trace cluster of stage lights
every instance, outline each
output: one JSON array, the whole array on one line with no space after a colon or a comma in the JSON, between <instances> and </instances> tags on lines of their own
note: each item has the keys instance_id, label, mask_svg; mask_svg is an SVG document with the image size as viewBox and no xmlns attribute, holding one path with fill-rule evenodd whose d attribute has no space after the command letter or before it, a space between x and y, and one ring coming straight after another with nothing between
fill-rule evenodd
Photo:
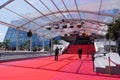
<instances>
[{"instance_id":1,"label":"cluster of stage lights","mask_svg":"<svg viewBox=\"0 0 120 80\"><path fill-rule=\"evenodd\" d=\"M68 21L64 19L62 19L60 23L53 24L54 29L63 29L70 28L74 28L74 25L72 24L76 24L78 28L81 28L85 22L81 21L80 21L76 23L77 22L73 23L73 21L71 24L71 21ZM53 28L50 26L45 29L50 30ZM69 23L69 27L68 25Z\"/></svg>"},{"instance_id":2,"label":"cluster of stage lights","mask_svg":"<svg viewBox=\"0 0 120 80\"><path fill-rule=\"evenodd\" d=\"M74 23L78 28L80 28L86 23L83 21L74 21L72 25L71 22L71 21L63 19L62 18L61 22L60 22L56 24L55 23L53 27L51 27L51 26L46 28L47 30L51 30L52 28L56 29L60 29L62 33L63 28L64 29L71 28L74 28L74 24L73 26ZM69 35L79 35L77 31L73 31L73 33ZM81 35L86 36L88 34L84 31ZM67 36L69 34L64 34L64 36ZM70 26L67 25L68 23L69 25Z\"/></svg>"}]
</instances>

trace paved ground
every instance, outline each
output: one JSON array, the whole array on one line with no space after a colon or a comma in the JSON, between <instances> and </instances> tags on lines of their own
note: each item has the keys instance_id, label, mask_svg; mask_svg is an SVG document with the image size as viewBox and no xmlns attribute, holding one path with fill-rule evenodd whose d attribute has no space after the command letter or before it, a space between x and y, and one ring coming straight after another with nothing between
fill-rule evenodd
<instances>
[{"instance_id":1,"label":"paved ground","mask_svg":"<svg viewBox=\"0 0 120 80\"><path fill-rule=\"evenodd\" d=\"M54 51L53 53L47 52L0 52L1 54L0 58L0 62L4 62L8 61L19 60L32 58L41 57L51 56L54 55Z\"/></svg>"}]
</instances>

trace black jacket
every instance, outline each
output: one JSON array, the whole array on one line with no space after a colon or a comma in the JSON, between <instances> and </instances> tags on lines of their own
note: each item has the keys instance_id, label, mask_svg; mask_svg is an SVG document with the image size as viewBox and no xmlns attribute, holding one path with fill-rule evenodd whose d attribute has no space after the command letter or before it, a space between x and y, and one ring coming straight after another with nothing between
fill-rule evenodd
<instances>
[{"instance_id":1,"label":"black jacket","mask_svg":"<svg viewBox=\"0 0 120 80\"><path fill-rule=\"evenodd\" d=\"M78 50L78 54L82 54L82 48L79 48Z\"/></svg>"},{"instance_id":2,"label":"black jacket","mask_svg":"<svg viewBox=\"0 0 120 80\"><path fill-rule=\"evenodd\" d=\"M59 49L57 47L55 50L55 55L58 55L59 53Z\"/></svg>"}]
</instances>

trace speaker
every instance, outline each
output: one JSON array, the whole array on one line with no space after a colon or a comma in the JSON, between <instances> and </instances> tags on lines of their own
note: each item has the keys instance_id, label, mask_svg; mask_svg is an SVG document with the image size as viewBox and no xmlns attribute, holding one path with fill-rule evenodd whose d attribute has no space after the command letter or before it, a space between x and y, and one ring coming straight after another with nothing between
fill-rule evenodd
<instances>
[{"instance_id":1,"label":"speaker","mask_svg":"<svg viewBox=\"0 0 120 80\"><path fill-rule=\"evenodd\" d=\"M50 30L52 29L49 27L45 29Z\"/></svg>"},{"instance_id":2,"label":"speaker","mask_svg":"<svg viewBox=\"0 0 120 80\"><path fill-rule=\"evenodd\" d=\"M83 26L79 24L79 25L76 26L79 28L81 28Z\"/></svg>"},{"instance_id":3,"label":"speaker","mask_svg":"<svg viewBox=\"0 0 120 80\"><path fill-rule=\"evenodd\" d=\"M32 33L30 29L28 33L27 31L27 36L30 37L32 37Z\"/></svg>"},{"instance_id":4,"label":"speaker","mask_svg":"<svg viewBox=\"0 0 120 80\"><path fill-rule=\"evenodd\" d=\"M65 22L64 18L63 20L62 18L62 22Z\"/></svg>"},{"instance_id":5,"label":"speaker","mask_svg":"<svg viewBox=\"0 0 120 80\"><path fill-rule=\"evenodd\" d=\"M62 27L63 29L68 27L66 26L68 25L63 25Z\"/></svg>"}]
</instances>

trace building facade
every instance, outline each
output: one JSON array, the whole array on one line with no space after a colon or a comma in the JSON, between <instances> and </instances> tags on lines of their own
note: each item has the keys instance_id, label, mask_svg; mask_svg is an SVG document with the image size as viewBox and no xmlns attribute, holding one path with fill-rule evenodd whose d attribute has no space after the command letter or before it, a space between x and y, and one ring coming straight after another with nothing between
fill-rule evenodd
<instances>
[{"instance_id":1,"label":"building facade","mask_svg":"<svg viewBox=\"0 0 120 80\"><path fill-rule=\"evenodd\" d=\"M4 41L7 40L11 41L10 42L9 47L12 48L16 48L16 44L17 40L16 41L17 37L17 29L9 27L7 31L6 35L4 39ZM50 40L49 39L45 39L42 37L38 36L35 34L33 34L32 37L32 47L34 48L36 46L42 47L44 45L45 46L49 46L50 42ZM27 35L27 32L19 30L18 31L18 35L19 33L18 38L18 47L19 47L26 43L30 41L30 39ZM44 41L44 42L43 43L43 41Z\"/></svg>"}]
</instances>

